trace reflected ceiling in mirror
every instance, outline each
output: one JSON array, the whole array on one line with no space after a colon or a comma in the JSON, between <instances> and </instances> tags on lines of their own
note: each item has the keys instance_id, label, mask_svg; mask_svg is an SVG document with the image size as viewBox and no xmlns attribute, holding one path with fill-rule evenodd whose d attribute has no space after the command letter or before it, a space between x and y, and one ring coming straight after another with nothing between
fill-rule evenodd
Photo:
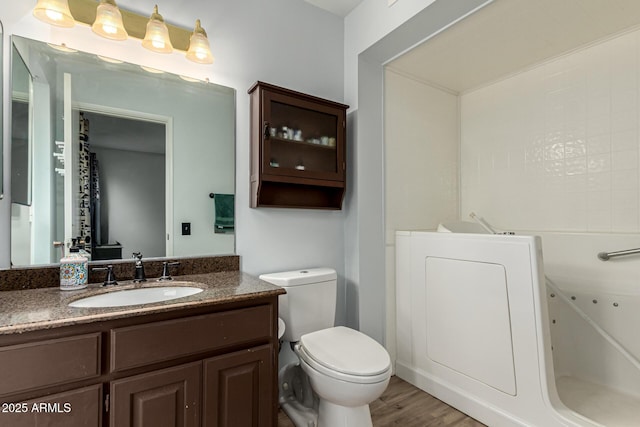
<instances>
[{"instance_id":1,"label":"reflected ceiling in mirror","mask_svg":"<svg viewBox=\"0 0 640 427\"><path fill-rule=\"evenodd\" d=\"M62 254L51 243L55 241L69 241L79 237L93 260L131 258L133 252L141 252L145 258L153 257L234 254L235 130L235 93L233 89L193 79L189 81L169 73L150 73L137 65L104 60L93 54L58 49L45 43L14 36L12 41L34 79L29 111L32 128L30 137L32 170L30 178L31 207L12 200L11 228L12 232L11 253L12 266L56 263Z\"/></svg>"}]
</instances>

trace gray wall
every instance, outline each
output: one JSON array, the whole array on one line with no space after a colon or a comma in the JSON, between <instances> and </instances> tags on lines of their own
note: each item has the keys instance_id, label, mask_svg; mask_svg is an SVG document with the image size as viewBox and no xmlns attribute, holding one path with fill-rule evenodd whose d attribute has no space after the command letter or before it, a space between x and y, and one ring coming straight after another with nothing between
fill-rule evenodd
<instances>
[{"instance_id":1,"label":"gray wall","mask_svg":"<svg viewBox=\"0 0 640 427\"><path fill-rule=\"evenodd\" d=\"M140 252L146 257L165 256L165 156L161 154L119 150L97 147L90 148L96 155L99 163L101 212L101 228L103 242L114 243L119 241L122 245L122 259L130 258L133 252Z\"/></svg>"}]
</instances>

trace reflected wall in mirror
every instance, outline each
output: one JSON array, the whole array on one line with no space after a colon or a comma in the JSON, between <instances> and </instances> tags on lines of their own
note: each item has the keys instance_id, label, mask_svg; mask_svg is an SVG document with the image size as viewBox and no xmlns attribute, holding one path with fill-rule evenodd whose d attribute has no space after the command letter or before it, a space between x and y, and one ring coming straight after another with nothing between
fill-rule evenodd
<instances>
[{"instance_id":1,"label":"reflected wall in mirror","mask_svg":"<svg viewBox=\"0 0 640 427\"><path fill-rule=\"evenodd\" d=\"M11 200L13 204L28 206L31 205L31 155L30 120L34 117L30 110L32 90L32 77L29 72L17 49L13 45L12 49L11 76L12 82L11 115L11 151L12 155L11 170Z\"/></svg>"},{"instance_id":2,"label":"reflected wall in mirror","mask_svg":"<svg viewBox=\"0 0 640 427\"><path fill-rule=\"evenodd\" d=\"M13 36L12 41L18 57L22 58L32 80L27 116L32 125L28 138L30 170L26 194L31 194L31 204L12 198L11 232L11 260L13 266L56 263L61 255L51 242L81 238L92 260L131 258L133 252L141 252L145 258L154 257L229 254L234 253L234 233L233 202L235 186L235 93L233 89L200 81L192 82L168 73L151 73L134 64L108 62L92 54L74 51L62 51L41 42ZM12 154L11 164L23 162ZM190 234L186 234L182 223L189 224ZM225 199L231 204L216 203Z\"/></svg>"}]
</instances>

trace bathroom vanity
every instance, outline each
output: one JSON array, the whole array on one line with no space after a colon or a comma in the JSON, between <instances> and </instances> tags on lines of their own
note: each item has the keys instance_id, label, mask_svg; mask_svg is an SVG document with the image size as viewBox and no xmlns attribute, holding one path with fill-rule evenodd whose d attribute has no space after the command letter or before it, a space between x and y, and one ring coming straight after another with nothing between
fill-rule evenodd
<instances>
[{"instance_id":1,"label":"bathroom vanity","mask_svg":"<svg viewBox=\"0 0 640 427\"><path fill-rule=\"evenodd\" d=\"M277 426L277 298L284 290L237 271L181 276L180 280L205 289L199 294L161 303L111 308L74 308L67 306L70 302L91 294L141 286L127 283L111 290L93 284L88 291L62 292L55 288L0 292L0 422L0 426L103 426L122 427L138 425L171 426ZM158 286L151 281L143 286Z\"/></svg>"}]
</instances>

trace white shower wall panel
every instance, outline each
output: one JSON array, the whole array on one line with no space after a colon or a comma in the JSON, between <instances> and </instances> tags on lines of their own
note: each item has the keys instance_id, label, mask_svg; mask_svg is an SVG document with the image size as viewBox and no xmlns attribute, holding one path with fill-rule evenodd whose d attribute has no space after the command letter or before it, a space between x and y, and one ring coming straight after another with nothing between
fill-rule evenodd
<instances>
[{"instance_id":1,"label":"white shower wall panel","mask_svg":"<svg viewBox=\"0 0 640 427\"><path fill-rule=\"evenodd\" d=\"M639 116L639 31L636 30L565 55L495 83L461 95L461 212L464 217L471 211L479 213L500 228L524 230L609 232L640 232Z\"/></svg>"}]
</instances>

